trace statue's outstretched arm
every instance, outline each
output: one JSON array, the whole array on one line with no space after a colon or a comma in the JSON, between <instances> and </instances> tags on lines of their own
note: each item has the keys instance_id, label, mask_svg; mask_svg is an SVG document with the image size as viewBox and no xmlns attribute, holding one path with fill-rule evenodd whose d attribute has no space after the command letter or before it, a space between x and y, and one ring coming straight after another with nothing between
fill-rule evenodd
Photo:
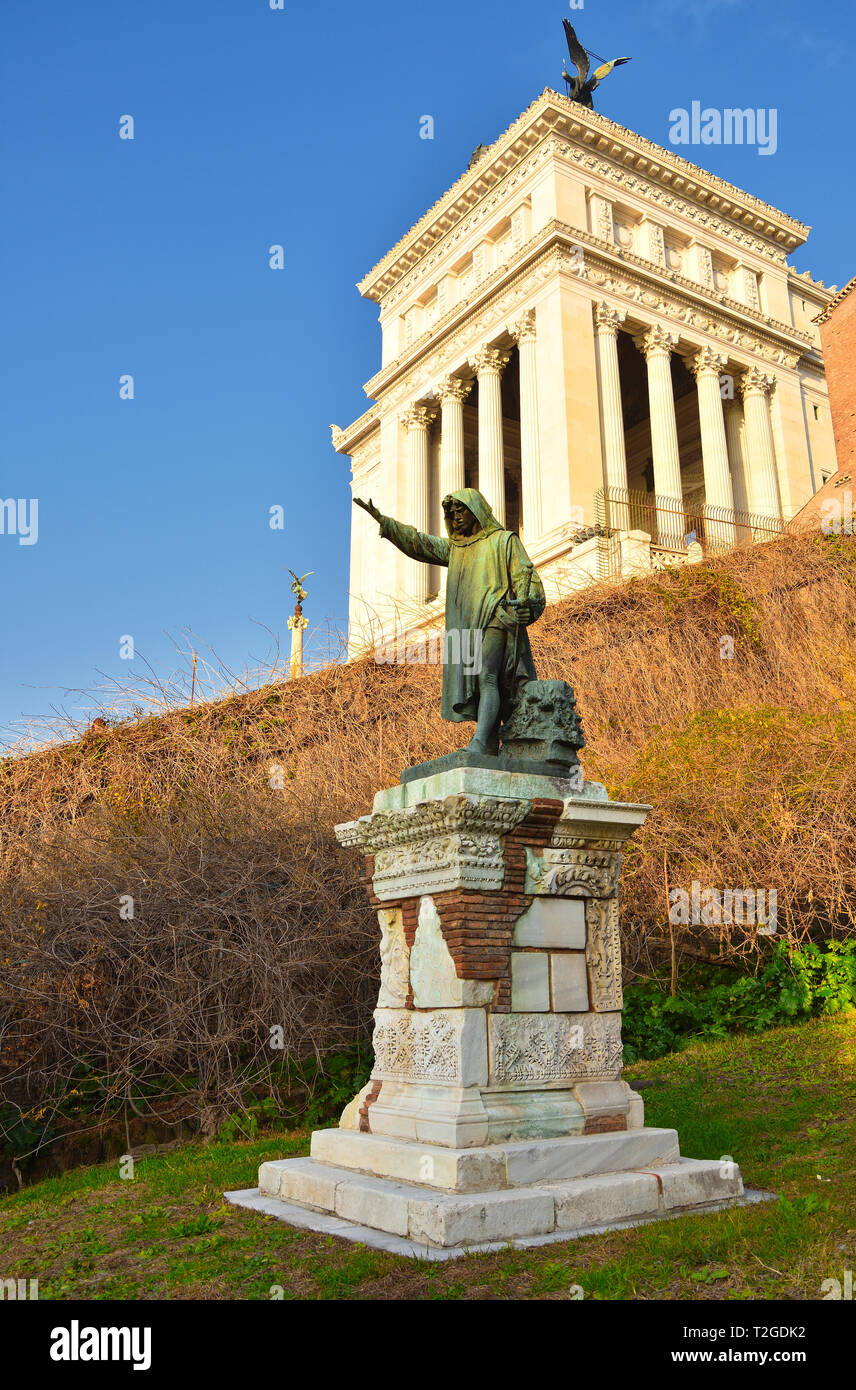
<instances>
[{"instance_id":1,"label":"statue's outstretched arm","mask_svg":"<svg viewBox=\"0 0 856 1390\"><path fill-rule=\"evenodd\" d=\"M371 497L367 502L360 498L354 496L353 500L354 504L367 512L379 523L383 520L383 515L373 503Z\"/></svg>"},{"instance_id":2,"label":"statue's outstretched arm","mask_svg":"<svg viewBox=\"0 0 856 1390\"><path fill-rule=\"evenodd\" d=\"M418 531L413 527L397 521L382 514L369 499L368 503L355 497L353 502L374 517L379 523L381 537L390 541L407 556L418 561L446 566L449 562L450 545L447 538L436 536Z\"/></svg>"}]
</instances>

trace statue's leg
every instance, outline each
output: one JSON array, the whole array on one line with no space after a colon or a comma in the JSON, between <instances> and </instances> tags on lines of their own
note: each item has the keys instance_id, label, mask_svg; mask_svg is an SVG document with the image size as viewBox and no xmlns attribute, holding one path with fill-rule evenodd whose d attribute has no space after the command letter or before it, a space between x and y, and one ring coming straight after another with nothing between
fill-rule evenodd
<instances>
[{"instance_id":1,"label":"statue's leg","mask_svg":"<svg viewBox=\"0 0 856 1390\"><path fill-rule=\"evenodd\" d=\"M481 656L481 669L478 675L479 691L478 717L474 736L467 746L469 751L494 754L498 751L498 733L500 718L500 676L504 661L507 636L504 630L491 627L484 631Z\"/></svg>"}]
</instances>

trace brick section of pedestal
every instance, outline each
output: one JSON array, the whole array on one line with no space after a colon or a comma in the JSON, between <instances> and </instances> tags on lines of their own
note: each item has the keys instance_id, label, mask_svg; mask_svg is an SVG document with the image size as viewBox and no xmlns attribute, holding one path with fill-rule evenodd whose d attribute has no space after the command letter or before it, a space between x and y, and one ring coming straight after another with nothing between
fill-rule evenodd
<instances>
[{"instance_id":1,"label":"brick section of pedestal","mask_svg":"<svg viewBox=\"0 0 856 1390\"><path fill-rule=\"evenodd\" d=\"M587 1116L583 1133L587 1135L625 1131L628 1127L626 1114L620 1115L604 1115L597 1117Z\"/></svg>"},{"instance_id":2,"label":"brick section of pedestal","mask_svg":"<svg viewBox=\"0 0 856 1390\"><path fill-rule=\"evenodd\" d=\"M370 1133L369 1109L380 1093L382 1083L378 1080L372 1082L360 1107L359 1112L359 1132Z\"/></svg>"},{"instance_id":3,"label":"brick section of pedestal","mask_svg":"<svg viewBox=\"0 0 856 1390\"><path fill-rule=\"evenodd\" d=\"M458 978L466 980L494 980L498 982L493 1008L497 1012L509 1012L511 1008L511 985L510 964L515 922L533 902L533 895L524 893L527 847L537 852L549 845L556 823L564 810L562 800L534 799L529 815L502 840L505 870L503 886L499 891L457 890L431 893L438 915L442 933L454 963ZM374 858L366 855L366 883L373 909L400 907L407 946L412 949L418 922L419 896L381 902L373 892ZM413 1008L412 985L404 1007Z\"/></svg>"}]
</instances>

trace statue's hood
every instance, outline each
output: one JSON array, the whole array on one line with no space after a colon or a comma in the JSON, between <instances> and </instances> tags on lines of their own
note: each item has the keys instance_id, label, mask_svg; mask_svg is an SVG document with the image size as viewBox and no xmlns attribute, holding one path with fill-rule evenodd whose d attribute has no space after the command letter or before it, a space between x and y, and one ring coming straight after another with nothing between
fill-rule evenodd
<instances>
[{"instance_id":1,"label":"statue's hood","mask_svg":"<svg viewBox=\"0 0 856 1390\"><path fill-rule=\"evenodd\" d=\"M469 544L483 535L488 535L495 531L500 531L504 529L495 516L481 492L473 488L464 488L446 495L443 499L443 503L451 499L461 502L471 511L478 521L481 531L467 537L454 536L449 532L448 519L444 518L447 532L452 544L459 545Z\"/></svg>"}]
</instances>

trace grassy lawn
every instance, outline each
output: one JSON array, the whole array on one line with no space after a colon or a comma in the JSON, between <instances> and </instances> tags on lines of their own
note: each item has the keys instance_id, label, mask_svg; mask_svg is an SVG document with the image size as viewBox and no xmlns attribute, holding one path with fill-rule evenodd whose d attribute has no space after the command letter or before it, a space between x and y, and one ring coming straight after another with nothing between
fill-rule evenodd
<instances>
[{"instance_id":1,"label":"grassy lawn","mask_svg":"<svg viewBox=\"0 0 856 1390\"><path fill-rule=\"evenodd\" d=\"M677 1127L685 1155L708 1158L731 1154L740 1164L746 1185L776 1191L780 1200L712 1215L689 1217L532 1250L502 1252L435 1264L392 1255L288 1227L277 1220L230 1207L222 1200L222 1190L255 1186L259 1160L307 1153L308 1133L269 1134L252 1142L195 1146L137 1162L133 1180L120 1180L117 1164L79 1169L0 1199L0 1277L39 1278L39 1299L267 1299L278 1284L286 1299L563 1299L573 1284L595 1299L820 1299L822 1281L856 1268L856 1026L851 1018L821 1020L746 1038L714 1041L627 1070L628 1081L644 1083L647 1123Z\"/></svg>"}]
</instances>

